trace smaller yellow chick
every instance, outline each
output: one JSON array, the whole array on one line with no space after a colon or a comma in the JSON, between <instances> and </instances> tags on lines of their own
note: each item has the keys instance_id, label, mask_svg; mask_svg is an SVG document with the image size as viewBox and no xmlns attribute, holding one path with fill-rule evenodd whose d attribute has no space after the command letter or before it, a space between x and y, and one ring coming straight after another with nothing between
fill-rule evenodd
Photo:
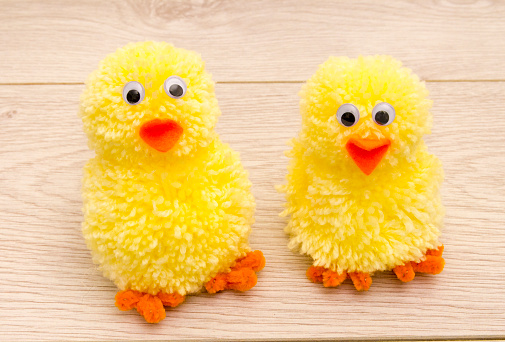
<instances>
[{"instance_id":1,"label":"smaller yellow chick","mask_svg":"<svg viewBox=\"0 0 505 342\"><path fill-rule=\"evenodd\" d=\"M439 160L428 152L422 136L430 132L432 121L430 112L431 104L424 83L398 61L388 56L369 56L356 59L330 57L303 86L300 103L302 120L302 131L292 142L293 149L286 155L291 158L286 185L279 188L286 194L287 208L282 215L291 217L285 231L290 235L289 247L313 258L314 262L307 272L308 279L328 287L338 286L347 278L351 279L357 290L368 290L372 282L371 274L376 271L394 270L398 278L405 282L412 280L417 272L437 274L443 270L442 246L439 239L444 213L439 190L444 175Z\"/></svg>"},{"instance_id":2,"label":"smaller yellow chick","mask_svg":"<svg viewBox=\"0 0 505 342\"><path fill-rule=\"evenodd\" d=\"M122 310L136 309L150 323L160 322L166 315L164 306L175 307L184 301L186 295L199 292L204 286L209 294L228 289L245 291L255 286L257 279L256 272L263 268L265 262L262 252L249 249L248 240L256 204L250 190L251 184L236 152L221 141L214 129L220 112L210 74L205 71L203 62L198 54L174 47L168 43L145 42L130 44L107 56L87 80L86 87L81 97L80 113L91 147L97 155L85 165L83 185L84 211L83 234L95 261L104 275L113 281L121 290L116 296L116 306Z\"/></svg>"}]
</instances>

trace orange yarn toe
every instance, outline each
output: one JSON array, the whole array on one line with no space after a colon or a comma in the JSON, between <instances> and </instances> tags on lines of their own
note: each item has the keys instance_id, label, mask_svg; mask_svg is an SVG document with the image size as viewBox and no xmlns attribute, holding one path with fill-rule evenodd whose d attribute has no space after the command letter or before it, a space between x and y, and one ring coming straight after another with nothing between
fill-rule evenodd
<instances>
[{"instance_id":1,"label":"orange yarn toe","mask_svg":"<svg viewBox=\"0 0 505 342\"><path fill-rule=\"evenodd\" d=\"M238 260L233 268L233 269L248 268L252 269L253 271L257 272L263 269L265 265L265 260L264 256L262 252L258 250L250 252L249 252L246 256Z\"/></svg>"},{"instance_id":2,"label":"orange yarn toe","mask_svg":"<svg viewBox=\"0 0 505 342\"><path fill-rule=\"evenodd\" d=\"M255 286L257 282L257 278L256 274L252 269L248 268L244 268L230 272L227 276L227 289L237 290L243 292L248 290Z\"/></svg>"},{"instance_id":3,"label":"orange yarn toe","mask_svg":"<svg viewBox=\"0 0 505 342\"><path fill-rule=\"evenodd\" d=\"M319 266L312 266L307 269L306 275L308 279L315 283L322 283L323 281L323 273L327 270L323 267Z\"/></svg>"},{"instance_id":4,"label":"orange yarn toe","mask_svg":"<svg viewBox=\"0 0 505 342\"><path fill-rule=\"evenodd\" d=\"M157 294L157 296L161 301L164 306L175 307L176 307L181 304L185 300L185 296L181 295L177 293L161 293L161 292Z\"/></svg>"},{"instance_id":5,"label":"orange yarn toe","mask_svg":"<svg viewBox=\"0 0 505 342\"><path fill-rule=\"evenodd\" d=\"M403 282L408 282L413 280L415 276L415 273L413 269L412 264L409 262L403 265L396 266L393 270L397 277L397 278Z\"/></svg>"},{"instance_id":6,"label":"orange yarn toe","mask_svg":"<svg viewBox=\"0 0 505 342\"><path fill-rule=\"evenodd\" d=\"M323 273L323 280L322 280L324 287L336 287L340 285L347 278L347 274L344 272L340 274L336 272L329 270L325 270Z\"/></svg>"},{"instance_id":7,"label":"orange yarn toe","mask_svg":"<svg viewBox=\"0 0 505 342\"><path fill-rule=\"evenodd\" d=\"M143 294L137 291L129 290L125 290L118 292L115 297L116 302L115 303L116 307L123 311L127 311L132 309L136 307L136 306Z\"/></svg>"},{"instance_id":8,"label":"orange yarn toe","mask_svg":"<svg viewBox=\"0 0 505 342\"><path fill-rule=\"evenodd\" d=\"M335 287L339 285L347 278L347 275L344 271L342 274L332 271L321 266L312 266L307 269L306 275L308 279L315 283L322 283L326 287Z\"/></svg>"},{"instance_id":9,"label":"orange yarn toe","mask_svg":"<svg viewBox=\"0 0 505 342\"><path fill-rule=\"evenodd\" d=\"M372 283L372 279L368 273L356 272L352 272L354 273L349 273L349 277L350 277L357 291L367 291L370 287Z\"/></svg>"},{"instance_id":10,"label":"orange yarn toe","mask_svg":"<svg viewBox=\"0 0 505 342\"><path fill-rule=\"evenodd\" d=\"M419 263L412 263L413 269L416 272L426 273L433 274L438 274L442 272L444 268L445 264L445 261L441 256L427 255L425 260Z\"/></svg>"},{"instance_id":11,"label":"orange yarn toe","mask_svg":"<svg viewBox=\"0 0 505 342\"><path fill-rule=\"evenodd\" d=\"M217 275L208 282L205 285L205 289L206 289L208 293L216 293L220 291L225 290L227 286L226 275L227 274L220 273Z\"/></svg>"},{"instance_id":12,"label":"orange yarn toe","mask_svg":"<svg viewBox=\"0 0 505 342\"><path fill-rule=\"evenodd\" d=\"M166 313L162 302L160 298L153 296L149 294L144 294L146 295L142 296L137 304L137 310L139 314L143 316L148 323L158 323L166 317Z\"/></svg>"}]
</instances>

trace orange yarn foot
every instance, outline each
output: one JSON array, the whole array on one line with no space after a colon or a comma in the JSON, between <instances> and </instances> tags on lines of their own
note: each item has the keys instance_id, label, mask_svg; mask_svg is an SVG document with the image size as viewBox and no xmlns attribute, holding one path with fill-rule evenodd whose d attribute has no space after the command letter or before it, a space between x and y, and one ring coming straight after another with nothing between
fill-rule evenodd
<instances>
[{"instance_id":1,"label":"orange yarn foot","mask_svg":"<svg viewBox=\"0 0 505 342\"><path fill-rule=\"evenodd\" d=\"M357 291L367 291L370 287L372 283L372 279L370 275L368 273L356 272L352 272L354 273L349 273L349 277L350 277Z\"/></svg>"},{"instance_id":2,"label":"orange yarn foot","mask_svg":"<svg viewBox=\"0 0 505 342\"><path fill-rule=\"evenodd\" d=\"M322 283L323 281L323 274L327 269L323 267L319 266L312 266L307 269L306 275L308 279L315 283Z\"/></svg>"},{"instance_id":3,"label":"orange yarn foot","mask_svg":"<svg viewBox=\"0 0 505 342\"><path fill-rule=\"evenodd\" d=\"M237 260L235 265L232 269L249 268L256 272L260 271L264 268L265 264L265 260L264 256L262 252L258 250L250 252L243 258Z\"/></svg>"},{"instance_id":4,"label":"orange yarn foot","mask_svg":"<svg viewBox=\"0 0 505 342\"><path fill-rule=\"evenodd\" d=\"M167 294L161 292L155 296L132 290L125 290L117 293L115 298L116 300L116 306L123 311L127 311L136 308L140 315L142 315L148 323L158 323L166 317L164 306L176 307L184 301L185 297L177 293Z\"/></svg>"},{"instance_id":5,"label":"orange yarn foot","mask_svg":"<svg viewBox=\"0 0 505 342\"><path fill-rule=\"evenodd\" d=\"M161 292L157 294L157 296L161 301L164 306L172 307L172 308L176 307L182 303L185 299L186 297L177 293L169 293L171 294Z\"/></svg>"},{"instance_id":6,"label":"orange yarn foot","mask_svg":"<svg viewBox=\"0 0 505 342\"><path fill-rule=\"evenodd\" d=\"M257 277L255 272L250 268L241 268L237 270L233 270L227 274L227 285L226 289L236 290L239 291L244 292L252 288L256 285L257 281Z\"/></svg>"},{"instance_id":7,"label":"orange yarn foot","mask_svg":"<svg viewBox=\"0 0 505 342\"><path fill-rule=\"evenodd\" d=\"M325 272L323 272L323 277L322 282L324 287L336 287L340 285L347 278L347 274L348 273L344 272L340 274L336 272L329 270L325 270Z\"/></svg>"},{"instance_id":8,"label":"orange yarn foot","mask_svg":"<svg viewBox=\"0 0 505 342\"><path fill-rule=\"evenodd\" d=\"M438 274L442 272L445 265L445 261L442 257L444 247L443 245L436 249L428 250L426 253L426 259L423 261L418 263L412 262L407 263L403 265L395 267L393 271L396 275L401 281L406 282L413 280L415 276L415 272L434 274Z\"/></svg>"},{"instance_id":9,"label":"orange yarn foot","mask_svg":"<svg viewBox=\"0 0 505 342\"><path fill-rule=\"evenodd\" d=\"M216 293L223 290L227 289L227 284L228 286L227 279L227 274L221 273L219 273L213 278L208 282L204 285L208 293Z\"/></svg>"},{"instance_id":10,"label":"orange yarn foot","mask_svg":"<svg viewBox=\"0 0 505 342\"><path fill-rule=\"evenodd\" d=\"M308 279L315 283L322 283L326 287L336 287L343 283L348 277L352 280L355 286L358 291L368 290L372 282L371 278L368 274L364 273L345 273L347 272L340 273L318 266L310 266L306 274Z\"/></svg>"},{"instance_id":11,"label":"orange yarn foot","mask_svg":"<svg viewBox=\"0 0 505 342\"><path fill-rule=\"evenodd\" d=\"M144 294L146 295L142 296L137 304L136 308L140 315L143 316L148 323L158 323L166 317L166 313L162 301L158 297L148 294Z\"/></svg>"},{"instance_id":12,"label":"orange yarn foot","mask_svg":"<svg viewBox=\"0 0 505 342\"><path fill-rule=\"evenodd\" d=\"M115 305L122 311L127 311L132 309L135 308L140 299L143 295L141 292L130 290L123 290L125 291L120 291L116 294L115 299L116 300Z\"/></svg>"},{"instance_id":13,"label":"orange yarn foot","mask_svg":"<svg viewBox=\"0 0 505 342\"><path fill-rule=\"evenodd\" d=\"M413 270L416 272L433 274L433 275L441 273L443 271L445 264L445 260L440 256L427 255L425 260L419 263L412 263Z\"/></svg>"},{"instance_id":14,"label":"orange yarn foot","mask_svg":"<svg viewBox=\"0 0 505 342\"><path fill-rule=\"evenodd\" d=\"M403 282L408 282L414 279L415 275L415 271L413 269L412 264L409 262L405 264L395 267L393 270L397 277L397 278Z\"/></svg>"},{"instance_id":15,"label":"orange yarn foot","mask_svg":"<svg viewBox=\"0 0 505 342\"><path fill-rule=\"evenodd\" d=\"M250 252L244 257L237 260L229 273L220 273L218 274L204 285L208 293L215 293L224 290L228 290L228 289L240 291L247 291L256 285L257 281L256 271L257 272L264 268L265 264L265 259L262 252L257 250L257 251Z\"/></svg>"}]
</instances>

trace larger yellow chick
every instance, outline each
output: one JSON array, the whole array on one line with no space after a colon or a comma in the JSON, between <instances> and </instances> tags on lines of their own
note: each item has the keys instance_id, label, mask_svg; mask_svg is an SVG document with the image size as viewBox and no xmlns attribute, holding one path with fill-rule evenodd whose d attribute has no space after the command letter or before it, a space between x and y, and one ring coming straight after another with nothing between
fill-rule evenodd
<instances>
[{"instance_id":1,"label":"larger yellow chick","mask_svg":"<svg viewBox=\"0 0 505 342\"><path fill-rule=\"evenodd\" d=\"M422 137L430 131L432 120L430 110L432 103L427 97L428 93L422 81L399 62L388 56L372 56L355 59L331 57L324 63L302 88L301 99L302 131L292 142L293 149L287 154L291 158L287 184L280 189L286 193L288 203L283 215L291 215L286 231L290 236L289 247L313 257L314 262L307 272L308 278L327 287L337 286L347 278L351 278L357 290L368 290L371 284L371 274L376 271L393 270L401 281L412 281L416 272L439 273L444 268L443 247L439 241L444 211L439 191L443 176L440 161L428 152Z\"/></svg>"},{"instance_id":2,"label":"larger yellow chick","mask_svg":"<svg viewBox=\"0 0 505 342\"><path fill-rule=\"evenodd\" d=\"M94 260L106 277L110 278L121 290L116 296L116 305L122 310L136 309L148 322L155 323L166 317L164 306L175 307L181 303L187 294L198 292L204 287L211 293L226 289L244 291L253 287L257 280L256 274L264 265L263 255L260 251L251 252L248 242L255 206L247 173L242 167L238 154L220 140L214 128L220 112L214 91L214 84L198 54L174 47L168 43L144 42L130 44L107 56L96 71L91 74L81 97L80 112L90 146L97 154L84 168L83 190L85 219L83 225L83 233Z\"/></svg>"}]
</instances>

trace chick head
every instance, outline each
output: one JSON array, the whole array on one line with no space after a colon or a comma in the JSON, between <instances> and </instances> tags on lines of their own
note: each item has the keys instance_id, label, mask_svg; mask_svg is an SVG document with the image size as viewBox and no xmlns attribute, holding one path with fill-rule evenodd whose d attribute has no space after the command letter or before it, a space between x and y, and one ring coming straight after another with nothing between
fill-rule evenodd
<instances>
[{"instance_id":1,"label":"chick head","mask_svg":"<svg viewBox=\"0 0 505 342\"><path fill-rule=\"evenodd\" d=\"M407 68L403 67L400 62L388 56L371 56L352 59L345 57L332 57L323 63L303 87L301 92L302 140L308 149L333 166L363 175L370 175L374 171L389 170L403 160L410 160L414 155L417 146L422 140L422 136L430 132L432 120L430 110L432 102L427 99L428 93L423 82Z\"/></svg>"},{"instance_id":2,"label":"chick head","mask_svg":"<svg viewBox=\"0 0 505 342\"><path fill-rule=\"evenodd\" d=\"M86 87L81 97L80 112L89 141L90 147L103 157L132 160L143 158L159 159L178 158L190 155L211 142L215 134L213 130L220 112L214 91L214 84L209 73L205 71L203 62L198 54L161 42L143 42L129 44L106 57L89 77L86 83Z\"/></svg>"}]
</instances>

